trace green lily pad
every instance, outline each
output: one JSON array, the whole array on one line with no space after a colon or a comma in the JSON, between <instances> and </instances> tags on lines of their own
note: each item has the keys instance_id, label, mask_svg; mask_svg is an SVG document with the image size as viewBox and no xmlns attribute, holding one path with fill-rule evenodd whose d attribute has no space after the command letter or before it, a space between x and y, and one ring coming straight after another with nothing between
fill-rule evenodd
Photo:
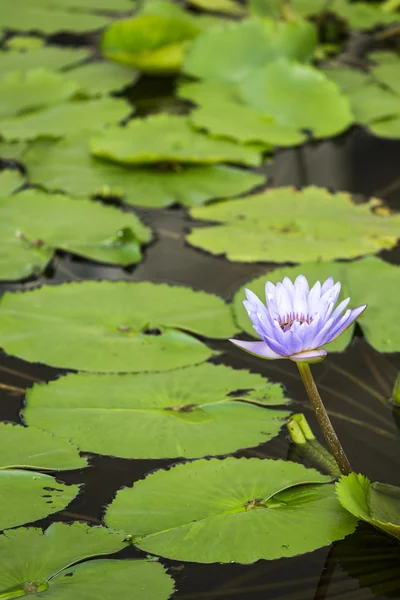
<instances>
[{"instance_id":1,"label":"green lily pad","mask_svg":"<svg viewBox=\"0 0 400 600\"><path fill-rule=\"evenodd\" d=\"M137 68L145 72L166 74L178 72L182 63L187 43L198 35L200 29L190 22L185 20L157 15L140 15L130 19L117 21L106 30L102 38L101 47L102 54L107 58L122 64Z\"/></svg>"},{"instance_id":2,"label":"green lily pad","mask_svg":"<svg viewBox=\"0 0 400 600\"><path fill-rule=\"evenodd\" d=\"M358 519L363 520L393 536L400 539L400 488L392 485L384 484L377 482L371 483L368 478L361 474L351 473L350 475L342 477L336 485L337 496L343 507Z\"/></svg>"},{"instance_id":3,"label":"green lily pad","mask_svg":"<svg viewBox=\"0 0 400 600\"><path fill-rule=\"evenodd\" d=\"M7 142L0 140L0 159L14 160L22 162L22 157L25 152L27 148L27 142L17 142L13 143Z\"/></svg>"},{"instance_id":4,"label":"green lily pad","mask_svg":"<svg viewBox=\"0 0 400 600\"><path fill-rule=\"evenodd\" d=\"M36 69L28 71L12 72L7 73L1 78L0 85L0 118L13 116L29 110L35 110L43 108L70 98L78 90L78 84L65 80L62 74L41 69Z\"/></svg>"},{"instance_id":5,"label":"green lily pad","mask_svg":"<svg viewBox=\"0 0 400 600\"><path fill-rule=\"evenodd\" d=\"M315 550L347 535L354 530L357 520L341 507L329 478L312 469L307 469L299 464L277 460L241 459L229 458L224 460L201 460L158 471L135 483L134 487L120 490L106 512L105 520L108 526L123 530L132 535L135 545L144 550L173 559L205 563L218 562L252 563L260 559L273 559L292 556Z\"/></svg>"},{"instance_id":6,"label":"green lily pad","mask_svg":"<svg viewBox=\"0 0 400 600\"><path fill-rule=\"evenodd\" d=\"M65 9L70 9L74 11L86 12L97 11L101 11L112 12L119 11L123 12L130 11L136 8L137 0L39 0L39 3L45 6L58 7Z\"/></svg>"},{"instance_id":7,"label":"green lily pad","mask_svg":"<svg viewBox=\"0 0 400 600\"><path fill-rule=\"evenodd\" d=\"M121 212L113 207L94 203L88 200L77 201L62 195L50 195L34 190L27 190L17 195L1 199L0 206L0 279L18 279L37 274L44 269L53 255L55 249L62 249L97 261L123 265L134 264L141 260L141 245L151 240L151 231L134 215Z\"/></svg>"},{"instance_id":8,"label":"green lily pad","mask_svg":"<svg viewBox=\"0 0 400 600\"><path fill-rule=\"evenodd\" d=\"M217 224L194 229L187 237L188 243L214 254L225 254L230 260L248 262L305 262L313 260L325 261L336 258L352 258L395 247L400 231L400 216L378 216L371 211L374 201L364 204L354 204L347 193L330 194L325 188L309 187L300 191L288 187L269 189L263 193L234 200L191 209L191 216L198 220L213 221Z\"/></svg>"},{"instance_id":9,"label":"green lily pad","mask_svg":"<svg viewBox=\"0 0 400 600\"><path fill-rule=\"evenodd\" d=\"M224 14L235 16L244 16L246 11L244 7L233 0L189 0L190 5L201 9L219 13Z\"/></svg>"},{"instance_id":10,"label":"green lily pad","mask_svg":"<svg viewBox=\"0 0 400 600\"><path fill-rule=\"evenodd\" d=\"M187 165L165 170L148 167L131 169L94 158L89 153L86 138L56 144L45 142L36 143L25 153L23 161L29 172L30 181L53 190L64 191L73 195L86 197L97 194L121 197L127 204L148 207L165 207L177 203L189 206L202 205L214 198L222 198L243 193L266 182L264 177L244 170L223 165Z\"/></svg>"},{"instance_id":11,"label":"green lily pad","mask_svg":"<svg viewBox=\"0 0 400 600\"><path fill-rule=\"evenodd\" d=\"M338 86L341 91L345 93L350 92L354 89L356 90L372 82L368 73L347 67L341 66L339 67L329 67L322 69L323 73Z\"/></svg>"},{"instance_id":12,"label":"green lily pad","mask_svg":"<svg viewBox=\"0 0 400 600\"><path fill-rule=\"evenodd\" d=\"M132 112L132 108L124 99L106 98L78 102L76 101L58 104L47 109L22 115L12 119L0 121L0 134L6 141L25 140L30 140L40 137L56 138L71 137L87 132L91 133L111 124L115 125Z\"/></svg>"},{"instance_id":13,"label":"green lily pad","mask_svg":"<svg viewBox=\"0 0 400 600\"><path fill-rule=\"evenodd\" d=\"M310 59L314 52L317 41L315 27L309 23L301 21L295 22L279 22L272 20L247 19L236 23L227 23L224 27L214 28L201 34L191 45L184 62L184 72L189 75L205 79L231 81L239 81L255 69L281 56L305 61Z\"/></svg>"},{"instance_id":14,"label":"green lily pad","mask_svg":"<svg viewBox=\"0 0 400 600\"><path fill-rule=\"evenodd\" d=\"M0 172L0 196L7 196L15 191L25 183L25 179L19 170L14 169L14 170L7 169ZM0 147L0 157L1 155L1 145Z\"/></svg>"},{"instance_id":15,"label":"green lily pad","mask_svg":"<svg viewBox=\"0 0 400 600\"><path fill-rule=\"evenodd\" d=\"M368 128L371 133L376 136L385 138L396 139L400 138L400 115L394 118L390 118L375 122L369 125Z\"/></svg>"},{"instance_id":16,"label":"green lily pad","mask_svg":"<svg viewBox=\"0 0 400 600\"><path fill-rule=\"evenodd\" d=\"M264 293L265 283L267 279L275 283L287 276L293 279L299 274L304 274L310 282L323 281L330 276L342 283L342 290L340 300L350 295L352 307L367 303L368 307L358 320L367 341L379 352L395 352L400 351L400 327L396 316L398 309L397 289L400 281L400 267L390 264L375 257L368 257L358 261L347 263L307 263L300 266L277 269L249 282L245 285L264 300ZM244 296L244 287L235 294L233 305L234 312L239 328L253 335L254 330L242 303ZM354 324L335 341L327 347L329 351L341 351L347 346L353 336Z\"/></svg>"},{"instance_id":17,"label":"green lily pad","mask_svg":"<svg viewBox=\"0 0 400 600\"><path fill-rule=\"evenodd\" d=\"M18 526L44 518L65 508L77 495L79 491L79 485L65 486L49 475L35 472L15 469L0 470L0 485L2 491L0 497L0 531Z\"/></svg>"},{"instance_id":18,"label":"green lily pad","mask_svg":"<svg viewBox=\"0 0 400 600\"><path fill-rule=\"evenodd\" d=\"M351 125L353 118L348 100L339 90L335 84L331 81L320 71L309 65L304 65L289 61L285 59L280 59L250 73L240 84L240 91L242 100L261 114L270 117L279 124L289 127L311 130L315 138L331 136L335 135L345 130Z\"/></svg>"},{"instance_id":19,"label":"green lily pad","mask_svg":"<svg viewBox=\"0 0 400 600\"><path fill-rule=\"evenodd\" d=\"M79 32L85 32L100 29L109 23L110 18L102 15L88 12L89 13L73 10L68 10L64 8L64 3L57 3L44 0L36 0L33 2L30 0L14 0L12 3L7 0L0 0L0 5L1 23L2 27L18 31L40 31L47 34L66 31Z\"/></svg>"},{"instance_id":20,"label":"green lily pad","mask_svg":"<svg viewBox=\"0 0 400 600\"><path fill-rule=\"evenodd\" d=\"M72 69L65 73L66 78L78 84L79 84L79 95L87 97L100 96L121 90L126 87L135 84L139 76L139 72L131 68L106 61L92 61Z\"/></svg>"},{"instance_id":21,"label":"green lily pad","mask_svg":"<svg viewBox=\"0 0 400 600\"><path fill-rule=\"evenodd\" d=\"M267 382L260 376L222 366L206 364L164 373L128 375L96 375L86 374L70 375L47 385L38 385L29 391L24 416L26 423L40 426L44 430L69 438L83 451L130 458L198 457L228 453L267 441L277 435L289 412L263 408L253 403L271 406L286 403L281 386ZM250 404L247 393L252 392ZM115 388L119 392L115 398Z\"/></svg>"},{"instance_id":22,"label":"green lily pad","mask_svg":"<svg viewBox=\"0 0 400 600\"><path fill-rule=\"evenodd\" d=\"M7 469L56 470L67 470L80 468L87 465L86 459L80 456L77 448L67 440L58 438L44 431L30 427L28 428L16 425L0 423L0 471Z\"/></svg>"},{"instance_id":23,"label":"green lily pad","mask_svg":"<svg viewBox=\"0 0 400 600\"><path fill-rule=\"evenodd\" d=\"M378 4L362 2L352 2L348 0L335 0L334 12L343 19L346 20L350 28L355 29L371 29L379 25L388 25L399 21L399 16L395 13L390 13L384 12Z\"/></svg>"},{"instance_id":24,"label":"green lily pad","mask_svg":"<svg viewBox=\"0 0 400 600\"><path fill-rule=\"evenodd\" d=\"M14 51L0 52L0 72L1 76L10 71L27 71L38 68L39 64L41 68L58 70L75 64L87 58L89 55L88 49L68 48L53 46L47 46L24 52Z\"/></svg>"},{"instance_id":25,"label":"green lily pad","mask_svg":"<svg viewBox=\"0 0 400 600\"><path fill-rule=\"evenodd\" d=\"M195 130L191 127L187 117L160 114L141 119L134 119L125 127L111 129L90 140L91 153L96 157L130 165L155 164L162 162L167 162L189 164L212 164L228 162L257 166L261 163L261 153L253 148L240 146L230 141L209 138L204 134Z\"/></svg>"},{"instance_id":26,"label":"green lily pad","mask_svg":"<svg viewBox=\"0 0 400 600\"><path fill-rule=\"evenodd\" d=\"M400 95L400 59L393 54L390 58L386 58L386 60L380 60L382 61L371 69L371 74L375 79L389 88L399 95Z\"/></svg>"},{"instance_id":27,"label":"green lily pad","mask_svg":"<svg viewBox=\"0 0 400 600\"><path fill-rule=\"evenodd\" d=\"M163 567L153 559L149 560L110 560L106 559L86 560L93 557L109 554L122 549L126 546L123 534L111 531L103 527L91 527L78 523L71 524L55 523L44 531L34 528L12 530L0 538L0 557L8 568L2 570L0 577L0 596L6 600L37 593L41 597L51 600L69 600L73 597L82 600L89 600L100 597L105 600L113 600L117 597L127 597L133 594L136 600L167 600L173 591L173 581L166 573Z\"/></svg>"},{"instance_id":28,"label":"green lily pad","mask_svg":"<svg viewBox=\"0 0 400 600\"><path fill-rule=\"evenodd\" d=\"M217 81L205 81L207 82L183 84L178 91L180 96L199 105L199 107L190 113L189 120L196 127L207 131L216 136L230 138L236 141L249 144L253 143L262 144L266 149L270 149L271 145L291 146L303 143L307 137L296 128L285 126L273 121L271 117L264 116L240 100L237 85L233 83Z\"/></svg>"},{"instance_id":29,"label":"green lily pad","mask_svg":"<svg viewBox=\"0 0 400 600\"><path fill-rule=\"evenodd\" d=\"M348 91L353 113L357 122L366 125L373 123L382 119L400 115L400 96L375 84L370 84Z\"/></svg>"},{"instance_id":30,"label":"green lily pad","mask_svg":"<svg viewBox=\"0 0 400 600\"><path fill-rule=\"evenodd\" d=\"M6 49L15 50L19 52L22 51L22 52L34 50L41 48L45 45L45 41L43 38L32 35L15 35L10 38L6 40L4 45Z\"/></svg>"},{"instance_id":31,"label":"green lily pad","mask_svg":"<svg viewBox=\"0 0 400 600\"><path fill-rule=\"evenodd\" d=\"M45 287L22 293L6 293L1 299L0 336L5 351L30 361L47 363L54 366L101 372L118 372L161 371L202 362L214 353L187 332L217 338L228 338L236 331L229 309L221 298L183 287L149 283L103 282L93 281ZM56 342L62 338L62 345Z\"/></svg>"}]
</instances>

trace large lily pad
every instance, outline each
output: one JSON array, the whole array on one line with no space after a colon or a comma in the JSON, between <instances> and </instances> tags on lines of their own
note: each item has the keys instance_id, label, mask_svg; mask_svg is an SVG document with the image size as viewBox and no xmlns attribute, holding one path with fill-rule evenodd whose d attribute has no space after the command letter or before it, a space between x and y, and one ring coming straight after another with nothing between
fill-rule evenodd
<instances>
[{"instance_id":1,"label":"large lily pad","mask_svg":"<svg viewBox=\"0 0 400 600\"><path fill-rule=\"evenodd\" d=\"M141 119L134 119L125 127L112 129L99 136L93 138L90 142L91 153L96 157L130 165L151 164L166 162L189 164L213 164L227 162L256 166L262 161L260 152L249 147L243 147L229 141L209 138L204 134L195 130L191 127L187 117L160 114Z\"/></svg>"},{"instance_id":2,"label":"large lily pad","mask_svg":"<svg viewBox=\"0 0 400 600\"><path fill-rule=\"evenodd\" d=\"M42 362L52 365L90 371L113 372L161 371L202 362L214 353L186 331L215 338L226 338L234 333L235 329L229 309L221 298L187 288L162 284L114 282L96 282L92 281L45 287L24 293L6 293L1 299L0 328L0 337L5 350L29 361Z\"/></svg>"},{"instance_id":3,"label":"large lily pad","mask_svg":"<svg viewBox=\"0 0 400 600\"><path fill-rule=\"evenodd\" d=\"M106 61L91 61L68 71L65 76L74 82L79 84L79 94L88 97L99 96L120 90L135 83L139 76L139 72L131 68Z\"/></svg>"},{"instance_id":4,"label":"large lily pad","mask_svg":"<svg viewBox=\"0 0 400 600\"><path fill-rule=\"evenodd\" d=\"M88 57L88 49L69 48L53 46L46 46L24 52L14 51L0 52L0 72L1 76L10 71L28 71L39 67L49 69L59 69L73 65L83 60Z\"/></svg>"},{"instance_id":5,"label":"large lily pad","mask_svg":"<svg viewBox=\"0 0 400 600\"><path fill-rule=\"evenodd\" d=\"M220 198L243 193L263 183L266 179L261 175L250 173L244 170L223 165L187 165L165 170L145 167L132 169L100 160L90 156L85 138L56 144L48 143L37 143L25 153L23 161L28 170L31 181L46 187L50 190L64 191L76 196L88 196L97 194L121 197L128 204L147 207L165 207L177 203L189 206L201 205L214 198Z\"/></svg>"},{"instance_id":6,"label":"large lily pad","mask_svg":"<svg viewBox=\"0 0 400 600\"><path fill-rule=\"evenodd\" d=\"M178 72L182 63L187 42L196 37L200 31L191 21L158 15L139 15L132 19L117 21L106 30L102 38L101 49L104 56L119 63L133 67L148 73L158 73L165 74Z\"/></svg>"},{"instance_id":7,"label":"large lily pad","mask_svg":"<svg viewBox=\"0 0 400 600\"><path fill-rule=\"evenodd\" d=\"M351 297L351 305L355 306L367 303L368 308L357 321L361 327L368 342L377 350L381 352L395 352L400 351L400 328L396 315L398 311L398 303L397 290L400 280L400 268L374 257L369 257L355 262L343 263L309 263L295 267L287 267L275 270L249 282L245 285L264 300L264 293L265 283L267 279L275 283L282 280L286 276L294 278L301 273L305 275L310 282L323 281L330 276L342 283L342 290L340 298ZM251 334L254 333L250 320L242 304L245 289L241 288L235 295L233 305L234 311L239 328ZM347 346L353 336L354 324L334 342L327 347L329 351L341 351Z\"/></svg>"},{"instance_id":8,"label":"large lily pad","mask_svg":"<svg viewBox=\"0 0 400 600\"><path fill-rule=\"evenodd\" d=\"M34 110L43 108L70 98L77 90L79 86L75 82L65 80L63 75L56 72L49 71L40 68L27 71L15 71L7 73L1 78L0 85L0 118L13 116L29 110Z\"/></svg>"},{"instance_id":9,"label":"large lily pad","mask_svg":"<svg viewBox=\"0 0 400 600\"><path fill-rule=\"evenodd\" d=\"M352 258L394 247L400 234L400 216L379 216L370 211L375 202L355 205L347 193L330 194L325 188L309 187L299 191L289 187L270 189L261 194L192 209L190 214L196 219L221 223L195 229L186 237L190 244L216 254L225 254L231 260L249 262L261 261L270 262L304 262L312 260L329 260L335 258Z\"/></svg>"},{"instance_id":10,"label":"large lily pad","mask_svg":"<svg viewBox=\"0 0 400 600\"><path fill-rule=\"evenodd\" d=\"M134 215L121 212L115 208L86 200L78 201L62 195L50 195L34 190L27 190L17 195L1 198L0 205L0 279L18 279L37 274L44 269L53 255L55 249L61 249L85 256L93 260L123 265L133 264L141 260L141 245L151 240L151 231Z\"/></svg>"},{"instance_id":11,"label":"large lily pad","mask_svg":"<svg viewBox=\"0 0 400 600\"><path fill-rule=\"evenodd\" d=\"M0 470L9 469L54 470L67 470L80 468L86 466L87 462L85 458L79 456L77 448L68 440L58 438L47 432L32 427L28 428L16 425L0 423Z\"/></svg>"},{"instance_id":12,"label":"large lily pad","mask_svg":"<svg viewBox=\"0 0 400 600\"><path fill-rule=\"evenodd\" d=\"M320 71L309 65L303 65L283 59L279 59L259 69L250 72L239 85L242 100L261 114L270 117L279 124L304 130L311 130L316 138L335 135L347 129L353 120L348 99L342 94L335 84L331 81Z\"/></svg>"},{"instance_id":13,"label":"large lily pad","mask_svg":"<svg viewBox=\"0 0 400 600\"><path fill-rule=\"evenodd\" d=\"M176 466L167 471L161 470L135 483L134 487L121 490L107 510L105 520L109 526L122 529L133 536L134 543L144 550L173 559L206 563L223 562L251 563L261 559L275 559L312 551L352 532L357 520L341 507L329 478L312 469L307 469L301 465L277 460L241 459L229 458L225 460L202 460Z\"/></svg>"},{"instance_id":14,"label":"large lily pad","mask_svg":"<svg viewBox=\"0 0 400 600\"><path fill-rule=\"evenodd\" d=\"M310 23L301 21L287 22L279 22L272 20L247 19L237 23L228 23L224 27L214 28L201 34L192 44L184 62L184 73L200 78L233 81L239 81L255 68L260 67L280 56L302 60L311 59L317 43L315 28Z\"/></svg>"},{"instance_id":15,"label":"large lily pad","mask_svg":"<svg viewBox=\"0 0 400 600\"><path fill-rule=\"evenodd\" d=\"M264 381L261 376L206 363L201 365L159 374L111 375L72 374L47 385L38 385L29 391L24 416L26 422L70 439L83 451L129 458L197 457L227 453L264 442L276 436L289 412L272 409L266 410L256 404L272 406L286 403L281 386Z\"/></svg>"},{"instance_id":16,"label":"large lily pad","mask_svg":"<svg viewBox=\"0 0 400 600\"><path fill-rule=\"evenodd\" d=\"M383 57L379 60L379 54L378 54L373 57L380 61L371 70L371 75L382 84L391 89L399 95L400 95L400 59L394 54Z\"/></svg>"},{"instance_id":17,"label":"large lily pad","mask_svg":"<svg viewBox=\"0 0 400 600\"><path fill-rule=\"evenodd\" d=\"M0 121L0 134L6 141L25 140L30 140L40 137L56 138L73 137L79 134L94 132L108 125L115 125L132 112L132 108L124 99L108 98L101 98L88 101L79 102L75 101L55 105L45 110L25 114L12 119Z\"/></svg>"},{"instance_id":18,"label":"large lily pad","mask_svg":"<svg viewBox=\"0 0 400 600\"><path fill-rule=\"evenodd\" d=\"M7 169L0 172L0 196L6 196L16 191L20 187L25 183L25 179L19 170L13 169L14 170ZM1 153L1 145L0 148L0 156L3 157Z\"/></svg>"},{"instance_id":19,"label":"large lily pad","mask_svg":"<svg viewBox=\"0 0 400 600\"><path fill-rule=\"evenodd\" d=\"M362 474L351 473L350 475L341 478L336 485L337 494L342 506L357 518L361 519L399 539L400 537L400 488L392 485L384 484L378 482L372 483Z\"/></svg>"}]
</instances>

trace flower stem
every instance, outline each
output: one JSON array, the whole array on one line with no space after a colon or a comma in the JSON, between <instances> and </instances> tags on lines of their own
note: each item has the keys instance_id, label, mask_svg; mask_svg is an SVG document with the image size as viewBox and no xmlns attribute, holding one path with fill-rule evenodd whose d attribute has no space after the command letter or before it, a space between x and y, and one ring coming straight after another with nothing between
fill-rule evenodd
<instances>
[{"instance_id":1,"label":"flower stem","mask_svg":"<svg viewBox=\"0 0 400 600\"><path fill-rule=\"evenodd\" d=\"M309 364L305 362L297 362L298 369L317 418L326 440L331 451L342 474L346 475L352 472L352 468L333 427L327 412L323 404L313 377L311 371Z\"/></svg>"}]
</instances>

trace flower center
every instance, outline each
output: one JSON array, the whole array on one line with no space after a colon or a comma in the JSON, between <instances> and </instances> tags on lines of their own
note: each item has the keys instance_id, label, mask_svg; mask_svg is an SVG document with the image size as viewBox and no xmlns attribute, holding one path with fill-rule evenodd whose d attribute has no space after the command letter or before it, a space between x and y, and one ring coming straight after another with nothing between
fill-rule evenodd
<instances>
[{"instance_id":1,"label":"flower center","mask_svg":"<svg viewBox=\"0 0 400 600\"><path fill-rule=\"evenodd\" d=\"M279 318L279 324L281 328L284 332L289 331L294 322L305 323L309 324L313 321L313 316L296 313L289 313Z\"/></svg>"}]
</instances>

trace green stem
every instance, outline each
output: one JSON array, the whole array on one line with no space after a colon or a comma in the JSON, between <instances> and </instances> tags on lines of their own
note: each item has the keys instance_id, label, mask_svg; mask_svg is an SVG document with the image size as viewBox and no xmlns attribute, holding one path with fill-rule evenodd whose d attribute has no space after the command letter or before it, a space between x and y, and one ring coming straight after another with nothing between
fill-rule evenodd
<instances>
[{"instance_id":1,"label":"green stem","mask_svg":"<svg viewBox=\"0 0 400 600\"><path fill-rule=\"evenodd\" d=\"M296 362L303 382L313 407L315 413L330 450L334 457L342 474L346 475L352 472L351 466L337 436L320 396L317 387L313 378L309 364L305 362Z\"/></svg>"}]
</instances>

